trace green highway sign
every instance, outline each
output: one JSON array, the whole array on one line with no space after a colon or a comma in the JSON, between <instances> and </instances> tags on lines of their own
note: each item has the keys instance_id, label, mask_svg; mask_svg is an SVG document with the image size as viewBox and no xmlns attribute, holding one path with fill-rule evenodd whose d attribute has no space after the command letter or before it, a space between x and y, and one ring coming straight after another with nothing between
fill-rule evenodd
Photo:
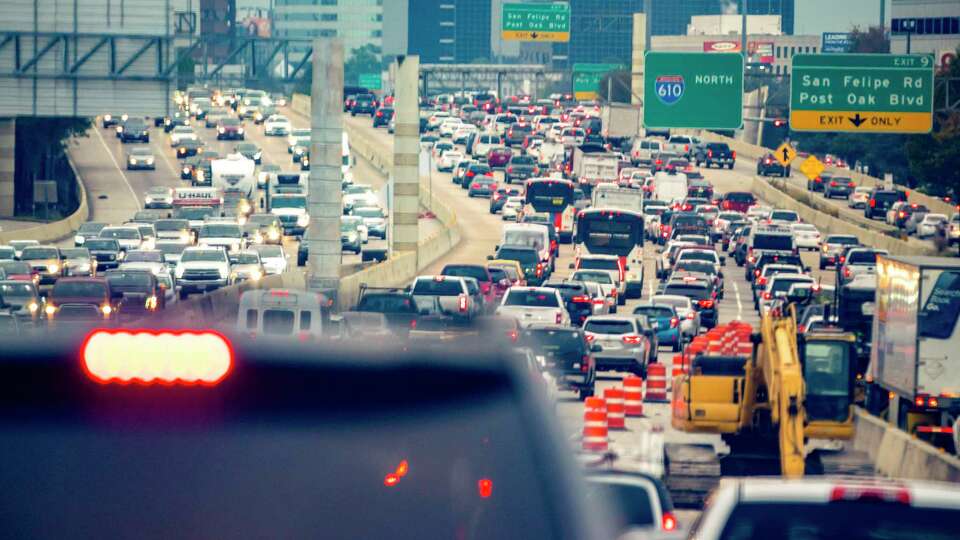
<instances>
[{"instance_id":1,"label":"green highway sign","mask_svg":"<svg viewBox=\"0 0 960 540\"><path fill-rule=\"evenodd\" d=\"M358 85L366 88L369 90L379 90L382 88L381 77L381 73L361 73L358 78Z\"/></svg>"},{"instance_id":2,"label":"green highway sign","mask_svg":"<svg viewBox=\"0 0 960 540\"><path fill-rule=\"evenodd\" d=\"M934 58L928 55L861 54L800 54L794 56L791 80L790 128L799 131L880 133L929 133L932 129L932 115Z\"/></svg>"},{"instance_id":3,"label":"green highway sign","mask_svg":"<svg viewBox=\"0 0 960 540\"><path fill-rule=\"evenodd\" d=\"M533 4L525 3L502 3L501 35L503 40L514 40L552 42L568 42L570 34L570 8L568 3L563 2Z\"/></svg>"},{"instance_id":4,"label":"green highway sign","mask_svg":"<svg viewBox=\"0 0 960 540\"><path fill-rule=\"evenodd\" d=\"M580 63L574 63L572 70L573 91L576 99L581 100L595 99L598 95L598 87L604 75L609 72L624 69L623 64L603 63L598 64Z\"/></svg>"},{"instance_id":5,"label":"green highway sign","mask_svg":"<svg viewBox=\"0 0 960 540\"><path fill-rule=\"evenodd\" d=\"M743 107L743 56L737 53L671 52L647 51L644 58L644 72L643 123L646 128L738 129L742 127Z\"/></svg>"}]
</instances>

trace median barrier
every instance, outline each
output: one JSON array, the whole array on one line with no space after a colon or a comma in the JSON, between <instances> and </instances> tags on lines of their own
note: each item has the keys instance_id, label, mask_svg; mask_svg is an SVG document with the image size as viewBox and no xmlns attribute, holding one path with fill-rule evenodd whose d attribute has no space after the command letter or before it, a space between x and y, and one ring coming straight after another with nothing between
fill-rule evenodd
<instances>
[{"instance_id":1,"label":"median barrier","mask_svg":"<svg viewBox=\"0 0 960 540\"><path fill-rule=\"evenodd\" d=\"M0 244L7 244L11 240L36 240L42 244L52 243L70 236L78 229L80 225L89 220L90 212L86 189L68 153L67 158L76 180L80 189L80 201L76 210L69 216L61 220L6 232L0 232Z\"/></svg>"},{"instance_id":2,"label":"median barrier","mask_svg":"<svg viewBox=\"0 0 960 540\"><path fill-rule=\"evenodd\" d=\"M928 246L920 244L915 245L889 236L880 232L861 227L847 220L846 216L839 218L814 209L775 187L765 180L754 176L751 186L751 191L761 199L775 207L795 211L804 222L815 224L822 234L847 234L857 236L862 243L881 249L885 249L895 255L936 255L937 251L932 245Z\"/></svg>"},{"instance_id":3,"label":"median barrier","mask_svg":"<svg viewBox=\"0 0 960 540\"><path fill-rule=\"evenodd\" d=\"M933 446L908 434L861 409L855 409L855 434L852 449L865 452L874 466L875 472L889 477L954 482L960 482L960 459L949 455Z\"/></svg>"}]
</instances>

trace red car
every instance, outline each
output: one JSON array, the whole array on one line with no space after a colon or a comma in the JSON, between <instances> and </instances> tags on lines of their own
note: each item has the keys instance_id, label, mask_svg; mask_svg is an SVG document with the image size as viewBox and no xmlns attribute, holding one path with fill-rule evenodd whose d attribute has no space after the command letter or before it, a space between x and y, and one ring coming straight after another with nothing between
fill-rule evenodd
<instances>
[{"instance_id":1,"label":"red car","mask_svg":"<svg viewBox=\"0 0 960 540\"><path fill-rule=\"evenodd\" d=\"M487 155L487 163L490 168L502 168L506 166L512 156L511 150L504 148L492 148Z\"/></svg>"},{"instance_id":2,"label":"red car","mask_svg":"<svg viewBox=\"0 0 960 540\"><path fill-rule=\"evenodd\" d=\"M4 260L0 262L0 268L6 277L4 279L20 281L32 281L36 284L39 284L40 276L39 272L28 263L23 261L9 260Z\"/></svg>"},{"instance_id":3,"label":"red car","mask_svg":"<svg viewBox=\"0 0 960 540\"><path fill-rule=\"evenodd\" d=\"M735 211L745 213L753 206L757 204L757 200L753 194L749 192L728 192L723 195L719 202L721 210Z\"/></svg>"}]
</instances>

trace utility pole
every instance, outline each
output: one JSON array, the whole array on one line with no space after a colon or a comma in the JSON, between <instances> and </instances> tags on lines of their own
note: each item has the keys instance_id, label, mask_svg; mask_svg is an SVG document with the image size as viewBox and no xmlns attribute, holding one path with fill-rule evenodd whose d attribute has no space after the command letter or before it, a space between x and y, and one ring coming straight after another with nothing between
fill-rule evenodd
<instances>
[{"instance_id":1,"label":"utility pole","mask_svg":"<svg viewBox=\"0 0 960 540\"><path fill-rule=\"evenodd\" d=\"M747 0L741 0L739 4L741 11L741 53L744 58L744 66L746 66L746 62L748 55L747 47L748 43L747 38L747 24L748 20L747 9Z\"/></svg>"},{"instance_id":2,"label":"utility pole","mask_svg":"<svg viewBox=\"0 0 960 540\"><path fill-rule=\"evenodd\" d=\"M879 27L882 34L885 34L885 6L886 0L880 0L879 21Z\"/></svg>"},{"instance_id":3,"label":"utility pole","mask_svg":"<svg viewBox=\"0 0 960 540\"><path fill-rule=\"evenodd\" d=\"M342 40L336 38L318 38L313 41L313 78L311 86L311 141L308 204L309 223L308 228L308 263L307 288L324 294L336 303L342 263L342 250L340 238L340 222L342 214L341 172L342 152L342 101L344 57Z\"/></svg>"}]
</instances>

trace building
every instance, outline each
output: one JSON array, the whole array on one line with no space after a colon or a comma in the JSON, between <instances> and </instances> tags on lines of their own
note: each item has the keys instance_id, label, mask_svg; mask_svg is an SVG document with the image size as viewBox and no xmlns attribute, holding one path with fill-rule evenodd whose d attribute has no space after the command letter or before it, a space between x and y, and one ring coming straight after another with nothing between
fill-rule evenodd
<instances>
[{"instance_id":1,"label":"building","mask_svg":"<svg viewBox=\"0 0 960 540\"><path fill-rule=\"evenodd\" d=\"M552 59L554 69L568 69L576 63L617 63L630 66L632 49L633 14L642 11L644 0L620 0L613 2L606 0L570 0L571 19L570 24L571 35L569 43L554 43Z\"/></svg>"},{"instance_id":2,"label":"building","mask_svg":"<svg viewBox=\"0 0 960 540\"><path fill-rule=\"evenodd\" d=\"M906 54L908 40L910 45L909 53L933 53L939 64L945 54L955 53L960 43L960 0L891 0L891 53Z\"/></svg>"},{"instance_id":3,"label":"building","mask_svg":"<svg viewBox=\"0 0 960 540\"><path fill-rule=\"evenodd\" d=\"M272 23L274 36L281 38L310 40L319 37L338 37L342 39L346 58L349 58L351 51L366 45L373 45L379 55L383 45L383 0L274 0ZM310 46L306 43L301 47L305 48Z\"/></svg>"},{"instance_id":4,"label":"building","mask_svg":"<svg viewBox=\"0 0 960 540\"><path fill-rule=\"evenodd\" d=\"M742 15L693 15L687 27L686 35L728 35L732 34L739 35L742 29ZM777 15L747 15L747 34L781 35L781 17Z\"/></svg>"},{"instance_id":5,"label":"building","mask_svg":"<svg viewBox=\"0 0 960 540\"><path fill-rule=\"evenodd\" d=\"M406 32L406 53L419 55L421 63L469 63L477 61L489 62L491 58L491 0L402 0L407 5Z\"/></svg>"},{"instance_id":6,"label":"building","mask_svg":"<svg viewBox=\"0 0 960 540\"><path fill-rule=\"evenodd\" d=\"M748 33L748 66L764 65L769 67L764 69L775 75L785 75L791 72L792 58L795 54L818 53L821 45L821 36L754 35ZM740 36L720 35L684 35L682 36L653 36L651 40L651 49L655 51L715 52L734 52L740 50Z\"/></svg>"},{"instance_id":7,"label":"building","mask_svg":"<svg viewBox=\"0 0 960 540\"><path fill-rule=\"evenodd\" d=\"M651 21L651 35L683 35L687 33L687 27L694 15L734 15L739 13L738 2L734 0L647 0L648 6L647 12ZM748 0L747 9L749 15L779 15L781 19L781 34L794 34L795 0Z\"/></svg>"}]
</instances>

